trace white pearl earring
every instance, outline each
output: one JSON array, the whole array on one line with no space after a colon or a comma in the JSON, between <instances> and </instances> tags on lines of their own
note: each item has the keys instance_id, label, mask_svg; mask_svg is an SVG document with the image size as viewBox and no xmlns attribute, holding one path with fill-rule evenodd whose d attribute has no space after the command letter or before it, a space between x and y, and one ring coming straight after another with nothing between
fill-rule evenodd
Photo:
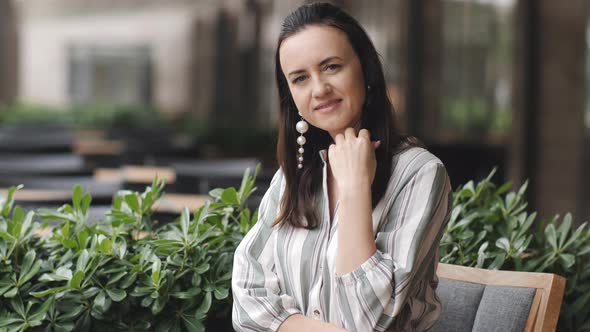
<instances>
[{"instance_id":1,"label":"white pearl earring","mask_svg":"<svg viewBox=\"0 0 590 332\"><path fill-rule=\"evenodd\" d=\"M302 169L303 167L303 162L304 158L303 156L304 150L303 146L306 142L306 138L302 135L307 132L309 128L308 123L302 118L301 113L298 114L301 116L301 120L297 122L296 127L296 131L300 133L300 135L297 139L297 144L301 145L298 149L297 159L298 161L298 169Z\"/></svg>"}]
</instances>

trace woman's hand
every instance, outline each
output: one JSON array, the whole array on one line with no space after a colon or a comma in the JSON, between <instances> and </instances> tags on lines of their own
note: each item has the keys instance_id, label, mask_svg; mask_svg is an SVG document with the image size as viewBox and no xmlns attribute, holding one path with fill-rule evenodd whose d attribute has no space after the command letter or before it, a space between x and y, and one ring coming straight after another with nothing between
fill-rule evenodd
<instances>
[{"instance_id":1,"label":"woman's hand","mask_svg":"<svg viewBox=\"0 0 590 332\"><path fill-rule=\"evenodd\" d=\"M347 128L343 134L338 134L335 138L335 143L329 146L328 155L330 167L337 184L340 193L348 191L363 185L371 187L376 171L376 160L374 151L379 145L381 141L371 142L370 139L369 131L365 129L361 129L357 136L353 128Z\"/></svg>"}]
</instances>

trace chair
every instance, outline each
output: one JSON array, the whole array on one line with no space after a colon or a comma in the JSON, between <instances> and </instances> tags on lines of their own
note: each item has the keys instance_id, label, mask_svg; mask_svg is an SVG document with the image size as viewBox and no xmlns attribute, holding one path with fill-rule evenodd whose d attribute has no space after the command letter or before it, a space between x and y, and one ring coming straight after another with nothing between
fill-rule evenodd
<instances>
[{"instance_id":1,"label":"chair","mask_svg":"<svg viewBox=\"0 0 590 332\"><path fill-rule=\"evenodd\" d=\"M443 305L441 316L430 331L555 331L558 319L566 281L563 277L554 274L489 270L439 263L437 271L439 282L437 293Z\"/></svg>"}]
</instances>

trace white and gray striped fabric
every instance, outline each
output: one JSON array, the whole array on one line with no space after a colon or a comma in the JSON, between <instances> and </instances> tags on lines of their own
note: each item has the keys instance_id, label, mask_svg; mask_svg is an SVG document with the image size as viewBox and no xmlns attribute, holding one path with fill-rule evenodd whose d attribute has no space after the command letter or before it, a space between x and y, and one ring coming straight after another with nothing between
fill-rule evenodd
<instances>
[{"instance_id":1,"label":"white and gray striped fabric","mask_svg":"<svg viewBox=\"0 0 590 332\"><path fill-rule=\"evenodd\" d=\"M350 331L424 331L431 327L441 313L441 304L435 292L438 282L435 272L438 260L438 245L450 214L452 189L447 173L441 161L423 148L411 148L393 157L392 174L385 194L373 211L372 219L377 249L374 255L355 270L342 276L335 275L335 259L337 250L338 215L334 212L334 220L330 223L326 179L326 162L323 167L323 195L318 195L320 226L310 230L283 225L273 227L285 183L281 171L277 171L260 205L258 222L245 237L235 252L232 282L234 302L232 315L234 328L239 331L276 331L287 317L296 313L335 324ZM321 151L323 161L327 152Z\"/></svg>"}]
</instances>

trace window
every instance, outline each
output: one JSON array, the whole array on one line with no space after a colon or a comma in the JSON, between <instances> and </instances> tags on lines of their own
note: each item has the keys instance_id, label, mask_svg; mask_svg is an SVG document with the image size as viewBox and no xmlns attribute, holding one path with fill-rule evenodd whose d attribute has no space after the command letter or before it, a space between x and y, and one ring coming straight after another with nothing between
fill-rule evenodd
<instances>
[{"instance_id":1,"label":"window","mask_svg":"<svg viewBox=\"0 0 590 332\"><path fill-rule=\"evenodd\" d=\"M515 5L514 0L445 0L443 4L443 25L442 90L440 128L442 136L455 140L498 141L503 142L510 129L512 112L512 79L513 37L512 17Z\"/></svg>"},{"instance_id":2,"label":"window","mask_svg":"<svg viewBox=\"0 0 590 332\"><path fill-rule=\"evenodd\" d=\"M68 49L69 67L69 92L72 104L104 104L122 106L151 106L152 88L150 50L146 47L117 47L95 46L73 46Z\"/></svg>"}]
</instances>

